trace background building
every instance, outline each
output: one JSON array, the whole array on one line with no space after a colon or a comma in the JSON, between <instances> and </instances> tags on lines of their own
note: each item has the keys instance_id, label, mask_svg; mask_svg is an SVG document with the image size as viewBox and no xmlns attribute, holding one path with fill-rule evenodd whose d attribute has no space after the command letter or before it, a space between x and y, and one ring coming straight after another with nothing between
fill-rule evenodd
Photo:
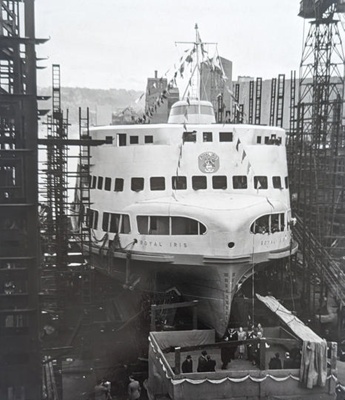
<instances>
[{"instance_id":1,"label":"background building","mask_svg":"<svg viewBox=\"0 0 345 400\"><path fill-rule=\"evenodd\" d=\"M158 78L158 73L156 70L154 78L148 78L146 90L145 109L145 113L151 117L149 117L150 123L163 123L167 122L171 107L175 102L179 100L179 92L178 88L173 88L169 89L169 93L165 93L168 87L168 83L166 78ZM164 93L165 98L161 101L160 99Z\"/></svg>"}]
</instances>

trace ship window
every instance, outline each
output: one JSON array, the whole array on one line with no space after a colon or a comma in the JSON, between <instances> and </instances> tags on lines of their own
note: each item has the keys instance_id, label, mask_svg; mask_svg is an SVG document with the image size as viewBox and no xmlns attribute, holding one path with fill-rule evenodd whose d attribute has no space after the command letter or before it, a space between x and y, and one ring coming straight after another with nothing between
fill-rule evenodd
<instances>
[{"instance_id":1,"label":"ship window","mask_svg":"<svg viewBox=\"0 0 345 400\"><path fill-rule=\"evenodd\" d=\"M203 234L206 230L205 226L201 224L197 221L189 218L181 217L173 217L171 218L172 228L172 235L198 235L201 230ZM199 224L201 227L201 229L199 229Z\"/></svg>"},{"instance_id":2,"label":"ship window","mask_svg":"<svg viewBox=\"0 0 345 400\"><path fill-rule=\"evenodd\" d=\"M173 176L172 179L172 188L175 190L184 190L187 188L187 184L186 177L184 176Z\"/></svg>"},{"instance_id":3,"label":"ship window","mask_svg":"<svg viewBox=\"0 0 345 400\"><path fill-rule=\"evenodd\" d=\"M98 181L97 188L101 190L103 187L103 177L99 176L98 179Z\"/></svg>"},{"instance_id":4,"label":"ship window","mask_svg":"<svg viewBox=\"0 0 345 400\"><path fill-rule=\"evenodd\" d=\"M105 184L104 188L106 191L110 191L111 189L111 179L110 177L106 177L105 180Z\"/></svg>"},{"instance_id":5,"label":"ship window","mask_svg":"<svg viewBox=\"0 0 345 400\"><path fill-rule=\"evenodd\" d=\"M92 181L92 177L90 174L88 177L88 186L91 187Z\"/></svg>"},{"instance_id":6,"label":"ship window","mask_svg":"<svg viewBox=\"0 0 345 400\"><path fill-rule=\"evenodd\" d=\"M87 209L86 216L86 224L89 228L93 229L97 229L98 223L98 211L91 209Z\"/></svg>"},{"instance_id":7,"label":"ship window","mask_svg":"<svg viewBox=\"0 0 345 400\"><path fill-rule=\"evenodd\" d=\"M115 178L115 182L114 191L121 192L119 191L123 191L124 183L124 179L122 178Z\"/></svg>"},{"instance_id":8,"label":"ship window","mask_svg":"<svg viewBox=\"0 0 345 400\"><path fill-rule=\"evenodd\" d=\"M138 144L139 142L139 137L137 136L130 136L130 144Z\"/></svg>"},{"instance_id":9,"label":"ship window","mask_svg":"<svg viewBox=\"0 0 345 400\"><path fill-rule=\"evenodd\" d=\"M219 132L219 141L222 142L232 142L233 140L233 133L231 132Z\"/></svg>"},{"instance_id":10,"label":"ship window","mask_svg":"<svg viewBox=\"0 0 345 400\"><path fill-rule=\"evenodd\" d=\"M97 178L96 176L92 176L92 183L91 188L94 189L96 188Z\"/></svg>"},{"instance_id":11,"label":"ship window","mask_svg":"<svg viewBox=\"0 0 345 400\"><path fill-rule=\"evenodd\" d=\"M192 131L194 132L183 132L183 142L196 142L196 131Z\"/></svg>"},{"instance_id":12,"label":"ship window","mask_svg":"<svg viewBox=\"0 0 345 400\"><path fill-rule=\"evenodd\" d=\"M165 190L165 178L163 177L151 177L150 180L150 189L153 191Z\"/></svg>"},{"instance_id":13,"label":"ship window","mask_svg":"<svg viewBox=\"0 0 345 400\"><path fill-rule=\"evenodd\" d=\"M233 176L232 181L233 179L233 188L236 189L246 189L247 187L247 176Z\"/></svg>"},{"instance_id":14,"label":"ship window","mask_svg":"<svg viewBox=\"0 0 345 400\"><path fill-rule=\"evenodd\" d=\"M227 187L227 177L225 176L213 176L212 179L213 189L226 189Z\"/></svg>"},{"instance_id":15,"label":"ship window","mask_svg":"<svg viewBox=\"0 0 345 400\"><path fill-rule=\"evenodd\" d=\"M262 234L269 233L269 215L264 215L259 218L252 224L251 228L251 232L257 234L257 233Z\"/></svg>"},{"instance_id":16,"label":"ship window","mask_svg":"<svg viewBox=\"0 0 345 400\"><path fill-rule=\"evenodd\" d=\"M102 230L106 232L107 232L109 227L109 220L110 214L106 212L103 213Z\"/></svg>"},{"instance_id":17,"label":"ship window","mask_svg":"<svg viewBox=\"0 0 345 400\"><path fill-rule=\"evenodd\" d=\"M144 188L144 178L132 178L131 181L131 190L134 191L138 192L143 190Z\"/></svg>"},{"instance_id":18,"label":"ship window","mask_svg":"<svg viewBox=\"0 0 345 400\"><path fill-rule=\"evenodd\" d=\"M257 144L261 144L261 136L257 136Z\"/></svg>"},{"instance_id":19,"label":"ship window","mask_svg":"<svg viewBox=\"0 0 345 400\"><path fill-rule=\"evenodd\" d=\"M158 235L169 235L169 217L161 216L150 216L149 233L149 234Z\"/></svg>"},{"instance_id":20,"label":"ship window","mask_svg":"<svg viewBox=\"0 0 345 400\"><path fill-rule=\"evenodd\" d=\"M112 213L110 219L110 227L109 231L112 233L118 233L119 229L120 219L120 214L118 214Z\"/></svg>"},{"instance_id":21,"label":"ship window","mask_svg":"<svg viewBox=\"0 0 345 400\"><path fill-rule=\"evenodd\" d=\"M269 144L269 142L270 138L267 136L265 136L265 144Z\"/></svg>"},{"instance_id":22,"label":"ship window","mask_svg":"<svg viewBox=\"0 0 345 400\"><path fill-rule=\"evenodd\" d=\"M137 220L138 230L140 234L159 235L169 235L171 228L171 235L203 235L206 231L206 227L202 224L194 219L183 217L177 217L155 216L137 216Z\"/></svg>"},{"instance_id":23,"label":"ship window","mask_svg":"<svg viewBox=\"0 0 345 400\"><path fill-rule=\"evenodd\" d=\"M212 142L212 132L203 132L203 142Z\"/></svg>"},{"instance_id":24,"label":"ship window","mask_svg":"<svg viewBox=\"0 0 345 400\"><path fill-rule=\"evenodd\" d=\"M123 214L122 215L121 228L120 233L127 234L131 233L130 232L130 224L129 215Z\"/></svg>"},{"instance_id":25,"label":"ship window","mask_svg":"<svg viewBox=\"0 0 345 400\"><path fill-rule=\"evenodd\" d=\"M282 213L280 215L280 231L284 231L285 229L285 215L286 214Z\"/></svg>"},{"instance_id":26,"label":"ship window","mask_svg":"<svg viewBox=\"0 0 345 400\"><path fill-rule=\"evenodd\" d=\"M261 234L270 233L275 234L273 233L284 231L285 229L285 217L284 213L277 213L279 214L264 215L259 218L252 224L251 228L251 232L257 234L257 233Z\"/></svg>"},{"instance_id":27,"label":"ship window","mask_svg":"<svg viewBox=\"0 0 345 400\"><path fill-rule=\"evenodd\" d=\"M254 176L254 188L257 189L266 189L268 188L268 184L267 177L265 176Z\"/></svg>"},{"instance_id":28,"label":"ship window","mask_svg":"<svg viewBox=\"0 0 345 400\"><path fill-rule=\"evenodd\" d=\"M151 135L146 135L145 138L145 144L153 143L153 136Z\"/></svg>"},{"instance_id":29,"label":"ship window","mask_svg":"<svg viewBox=\"0 0 345 400\"><path fill-rule=\"evenodd\" d=\"M194 190L206 189L207 187L207 185L206 176L193 176L192 179L192 186Z\"/></svg>"},{"instance_id":30,"label":"ship window","mask_svg":"<svg viewBox=\"0 0 345 400\"><path fill-rule=\"evenodd\" d=\"M279 214L275 214L271 215L271 233L274 233L279 231L280 229L280 221Z\"/></svg>"},{"instance_id":31,"label":"ship window","mask_svg":"<svg viewBox=\"0 0 345 400\"><path fill-rule=\"evenodd\" d=\"M147 216L137 216L137 220L138 232L141 234L148 234L148 223L149 217Z\"/></svg>"},{"instance_id":32,"label":"ship window","mask_svg":"<svg viewBox=\"0 0 345 400\"><path fill-rule=\"evenodd\" d=\"M273 187L278 189L282 189L281 181L281 177L279 176L273 176L272 179Z\"/></svg>"},{"instance_id":33,"label":"ship window","mask_svg":"<svg viewBox=\"0 0 345 400\"><path fill-rule=\"evenodd\" d=\"M289 187L289 181L288 177L285 177L285 188L288 189Z\"/></svg>"},{"instance_id":34,"label":"ship window","mask_svg":"<svg viewBox=\"0 0 345 400\"><path fill-rule=\"evenodd\" d=\"M126 141L127 141L126 139L127 135L125 134L119 134L117 135L118 137L118 146L126 146Z\"/></svg>"}]
</instances>

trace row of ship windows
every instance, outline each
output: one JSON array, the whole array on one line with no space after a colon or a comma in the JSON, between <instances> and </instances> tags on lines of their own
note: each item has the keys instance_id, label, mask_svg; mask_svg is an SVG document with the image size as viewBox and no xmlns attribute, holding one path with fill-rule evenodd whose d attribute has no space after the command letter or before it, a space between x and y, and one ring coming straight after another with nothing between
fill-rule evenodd
<instances>
[{"instance_id":1,"label":"row of ship windows","mask_svg":"<svg viewBox=\"0 0 345 400\"><path fill-rule=\"evenodd\" d=\"M95 189L111 191L112 187L112 178L99 176L90 176L89 181L91 189ZM162 191L166 190L166 182L165 177L150 177L150 191ZM212 178L212 189L228 189L228 180L227 176L221 175L214 175ZM173 176L171 180L171 188L175 190L187 190L187 177L183 176ZM248 189L248 178L244 175L239 175L237 176L232 176L232 185L233 189ZM192 188L195 190L207 189L207 178L204 174L200 176L192 176ZM267 176L254 176L254 189L268 189L269 185L268 182L269 180ZM140 177L131 177L131 190L137 192L144 190L144 178ZM124 190L124 178L114 178L114 191L119 192ZM282 180L281 176L272 176L272 187L275 189L283 189ZM287 189L289 185L288 177L284 177L285 188Z\"/></svg>"},{"instance_id":2,"label":"row of ship windows","mask_svg":"<svg viewBox=\"0 0 345 400\"><path fill-rule=\"evenodd\" d=\"M136 217L138 230L138 234L149 235L203 235L206 231L206 226L200 222L191 218L184 217L152 216L143 215ZM286 226L284 213L278 213L274 214L268 214L260 217L251 224L250 231L255 234L274 233L284 231ZM128 234L131 233L131 227L129 215L125 214L103 212L102 229L105 232ZM98 210L87 209L86 218L86 223L89 228L98 229Z\"/></svg>"},{"instance_id":3,"label":"row of ship windows","mask_svg":"<svg viewBox=\"0 0 345 400\"><path fill-rule=\"evenodd\" d=\"M128 135L124 133L117 134L118 140L118 146L126 146L128 141L127 136L129 137L129 144L131 145L140 144L140 139L138 135ZM280 145L282 142L282 137L273 134L269 136L256 136L256 144L269 144ZM218 142L233 142L233 132L218 132ZM183 142L197 142L197 134L196 130L191 132L183 132ZM202 132L202 142L214 142L214 132ZM154 142L153 135L144 135L144 144L151 144Z\"/></svg>"}]
</instances>

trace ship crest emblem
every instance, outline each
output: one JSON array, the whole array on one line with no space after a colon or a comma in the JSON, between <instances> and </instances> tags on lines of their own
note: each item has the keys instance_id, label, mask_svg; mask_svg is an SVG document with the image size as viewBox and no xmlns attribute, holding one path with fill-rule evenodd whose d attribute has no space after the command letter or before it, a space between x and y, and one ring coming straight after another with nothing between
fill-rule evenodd
<instances>
[{"instance_id":1,"label":"ship crest emblem","mask_svg":"<svg viewBox=\"0 0 345 400\"><path fill-rule=\"evenodd\" d=\"M199 168L202 172L207 173L212 173L218 171L219 167L219 159L218 155L212 152L207 152L200 154L198 158Z\"/></svg>"}]
</instances>

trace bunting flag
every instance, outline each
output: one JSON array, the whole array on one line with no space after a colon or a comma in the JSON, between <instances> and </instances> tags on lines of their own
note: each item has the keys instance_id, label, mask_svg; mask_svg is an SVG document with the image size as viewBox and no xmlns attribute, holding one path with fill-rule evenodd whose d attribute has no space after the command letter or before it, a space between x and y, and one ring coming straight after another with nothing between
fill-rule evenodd
<instances>
[{"instance_id":1,"label":"bunting flag","mask_svg":"<svg viewBox=\"0 0 345 400\"><path fill-rule=\"evenodd\" d=\"M257 193L262 187L262 186L259 180L257 182Z\"/></svg>"},{"instance_id":2,"label":"bunting flag","mask_svg":"<svg viewBox=\"0 0 345 400\"><path fill-rule=\"evenodd\" d=\"M142 93L139 98L138 97L135 101L136 104L138 104L145 94L146 93Z\"/></svg>"},{"instance_id":3,"label":"bunting flag","mask_svg":"<svg viewBox=\"0 0 345 400\"><path fill-rule=\"evenodd\" d=\"M266 197L267 202L268 202L274 210L275 207L274 206L270 201L268 197Z\"/></svg>"},{"instance_id":4,"label":"bunting flag","mask_svg":"<svg viewBox=\"0 0 345 400\"><path fill-rule=\"evenodd\" d=\"M240 143L241 143L239 138L236 145L236 150L238 151Z\"/></svg>"},{"instance_id":5,"label":"bunting flag","mask_svg":"<svg viewBox=\"0 0 345 400\"><path fill-rule=\"evenodd\" d=\"M251 165L249 161L248 163L247 168L247 174L248 176L251 168Z\"/></svg>"},{"instance_id":6,"label":"bunting flag","mask_svg":"<svg viewBox=\"0 0 345 400\"><path fill-rule=\"evenodd\" d=\"M183 124L183 126L185 131L187 131L187 126L185 121Z\"/></svg>"},{"instance_id":7,"label":"bunting flag","mask_svg":"<svg viewBox=\"0 0 345 400\"><path fill-rule=\"evenodd\" d=\"M241 162L241 164L246 156L246 152L243 150Z\"/></svg>"}]
</instances>

